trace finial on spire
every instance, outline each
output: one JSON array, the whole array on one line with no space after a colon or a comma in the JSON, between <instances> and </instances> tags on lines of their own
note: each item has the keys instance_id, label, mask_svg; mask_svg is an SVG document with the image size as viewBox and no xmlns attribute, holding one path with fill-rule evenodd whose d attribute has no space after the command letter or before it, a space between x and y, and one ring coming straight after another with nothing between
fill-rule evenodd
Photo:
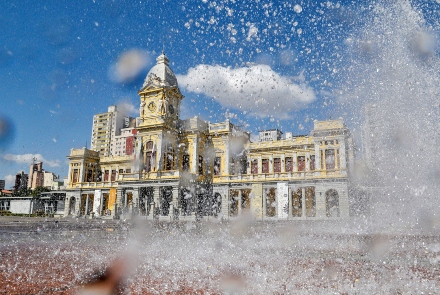
<instances>
[{"instance_id":1,"label":"finial on spire","mask_svg":"<svg viewBox=\"0 0 440 295\"><path fill-rule=\"evenodd\" d=\"M163 42L162 55L165 55L164 50L165 46Z\"/></svg>"}]
</instances>

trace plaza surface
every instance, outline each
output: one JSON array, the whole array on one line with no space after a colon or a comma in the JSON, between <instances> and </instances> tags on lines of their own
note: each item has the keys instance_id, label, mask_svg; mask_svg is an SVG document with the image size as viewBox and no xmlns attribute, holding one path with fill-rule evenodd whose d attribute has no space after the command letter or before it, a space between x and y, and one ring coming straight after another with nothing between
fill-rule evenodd
<instances>
[{"instance_id":1,"label":"plaza surface","mask_svg":"<svg viewBox=\"0 0 440 295\"><path fill-rule=\"evenodd\" d=\"M244 218L229 223L155 223L144 220L104 220L1 217L0 222L0 294L71 294L81 285L95 278L117 258L125 258L132 271L127 274L126 291L132 294L396 294L435 294L440 287L440 237L437 231L419 229L389 232L374 232L359 221L290 222L257 222Z\"/></svg>"}]
</instances>

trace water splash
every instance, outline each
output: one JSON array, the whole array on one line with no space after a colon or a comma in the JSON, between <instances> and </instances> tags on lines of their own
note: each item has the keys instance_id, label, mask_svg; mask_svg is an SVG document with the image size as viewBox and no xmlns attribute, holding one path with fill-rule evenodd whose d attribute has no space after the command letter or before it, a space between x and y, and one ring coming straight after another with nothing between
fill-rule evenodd
<instances>
[{"instance_id":1,"label":"water splash","mask_svg":"<svg viewBox=\"0 0 440 295\"><path fill-rule=\"evenodd\" d=\"M373 213L380 222L392 227L397 224L417 224L421 214L435 215L433 208L440 208L437 189L440 174L439 147L439 125L440 63L436 38L432 28L428 26L421 12L409 1L402 0L395 3L387 1L375 5L358 35L346 41L352 55L350 64L345 70L344 75L349 78L344 86L345 92L341 100L341 105L351 110L355 124L362 125L362 149L364 165L363 174L357 179L359 184L368 190L372 199Z\"/></svg>"}]
</instances>

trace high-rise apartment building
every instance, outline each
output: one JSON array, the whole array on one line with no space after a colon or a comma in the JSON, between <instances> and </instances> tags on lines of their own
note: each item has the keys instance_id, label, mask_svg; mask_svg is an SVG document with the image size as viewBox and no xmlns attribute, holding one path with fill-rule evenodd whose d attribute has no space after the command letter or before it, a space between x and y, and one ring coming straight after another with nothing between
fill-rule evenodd
<instances>
[{"instance_id":1,"label":"high-rise apartment building","mask_svg":"<svg viewBox=\"0 0 440 295\"><path fill-rule=\"evenodd\" d=\"M126 138L131 136L135 123L133 118L123 115L114 105L108 107L108 112L95 115L93 119L91 145L91 149L100 153L100 155L105 157L110 156L123 155L125 151ZM130 131L127 133L127 128Z\"/></svg>"},{"instance_id":2,"label":"high-rise apartment building","mask_svg":"<svg viewBox=\"0 0 440 295\"><path fill-rule=\"evenodd\" d=\"M24 171L20 171L20 172L16 174L14 188L14 190L20 190L24 189L28 187L28 174L25 174Z\"/></svg>"},{"instance_id":3,"label":"high-rise apartment building","mask_svg":"<svg viewBox=\"0 0 440 295\"><path fill-rule=\"evenodd\" d=\"M108 106L108 112L95 115L93 119L92 135L91 142L91 149L99 152L103 156L109 156L111 153L111 147L112 139L117 135L117 131L122 127L122 119L121 115L117 110L117 106Z\"/></svg>"},{"instance_id":4,"label":"high-rise apartment building","mask_svg":"<svg viewBox=\"0 0 440 295\"><path fill-rule=\"evenodd\" d=\"M28 188L35 188L39 186L43 186L44 182L44 172L42 168L43 164L42 162L37 162L39 163L34 163L30 165L30 167L28 179L28 185L27 183Z\"/></svg>"}]
</instances>

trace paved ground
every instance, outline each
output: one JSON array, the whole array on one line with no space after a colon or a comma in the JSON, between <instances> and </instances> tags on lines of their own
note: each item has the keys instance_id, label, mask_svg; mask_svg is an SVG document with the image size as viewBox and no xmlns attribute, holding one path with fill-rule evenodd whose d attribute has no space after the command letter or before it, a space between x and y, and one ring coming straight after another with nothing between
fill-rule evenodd
<instances>
[{"instance_id":1,"label":"paved ground","mask_svg":"<svg viewBox=\"0 0 440 295\"><path fill-rule=\"evenodd\" d=\"M425 234L414 232L388 234L359 232L359 227L345 227L339 222L274 222L254 223L248 220L240 220L223 224L210 223L160 223L143 220L127 222L122 220L31 218L1 217L0 225L0 294L69 294L78 286L96 277L117 258L130 258L130 270L126 283L127 288L133 294L423 294L437 294L440 287L440 236L435 234Z\"/></svg>"}]
</instances>

